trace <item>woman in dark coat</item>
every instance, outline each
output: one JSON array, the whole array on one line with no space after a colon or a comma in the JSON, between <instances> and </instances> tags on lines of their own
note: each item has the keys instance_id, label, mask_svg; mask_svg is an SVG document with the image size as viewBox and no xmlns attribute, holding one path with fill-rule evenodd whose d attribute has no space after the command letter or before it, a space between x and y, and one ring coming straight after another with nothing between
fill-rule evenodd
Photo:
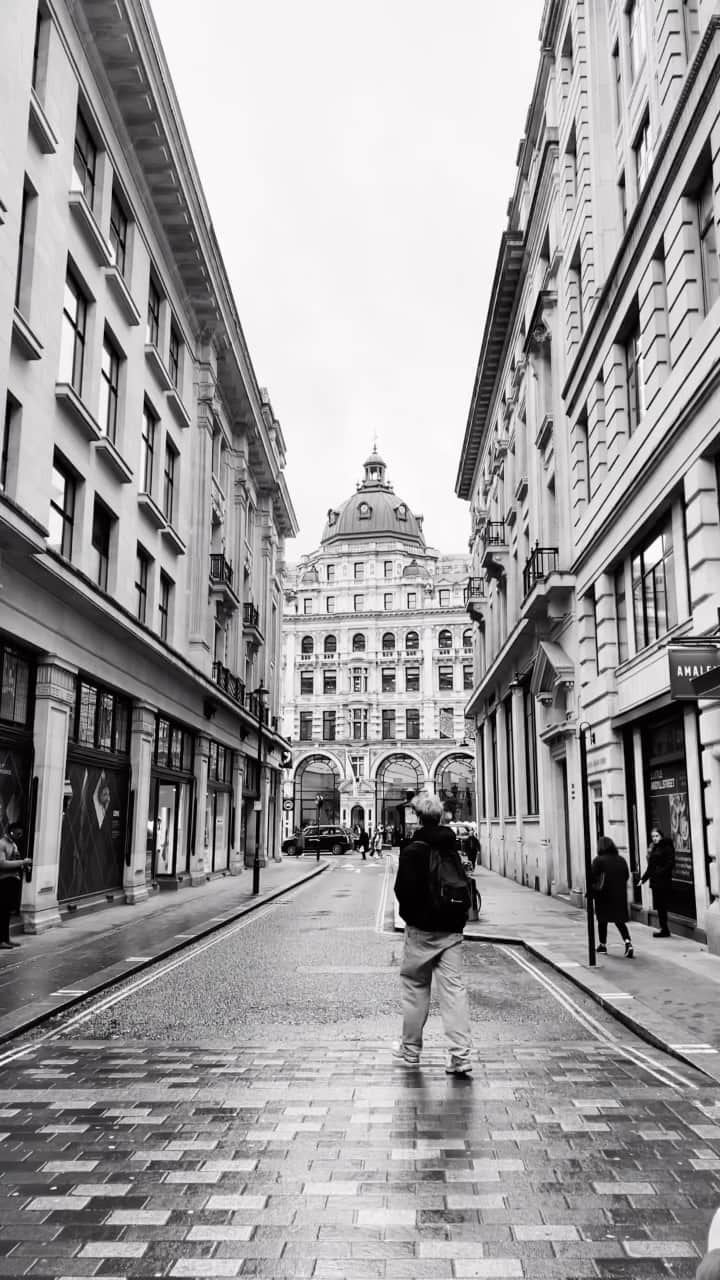
<instances>
[{"instance_id":1,"label":"woman in dark coat","mask_svg":"<svg viewBox=\"0 0 720 1280\"><path fill-rule=\"evenodd\" d=\"M668 837L664 837L660 828L652 828L650 835L651 842L647 854L647 867L639 883L649 882L653 897L653 904L658 916L659 928L652 936L657 937L671 937L668 925L668 910L670 901L675 854L673 843Z\"/></svg>"},{"instance_id":2,"label":"woman in dark coat","mask_svg":"<svg viewBox=\"0 0 720 1280\"><path fill-rule=\"evenodd\" d=\"M592 889L598 926L599 942L597 949L598 953L606 953L608 923L614 923L625 943L625 956L632 959L634 952L627 924L629 916L627 894L627 884L629 877L628 865L610 838L601 835L597 844L597 855L591 863Z\"/></svg>"}]
</instances>

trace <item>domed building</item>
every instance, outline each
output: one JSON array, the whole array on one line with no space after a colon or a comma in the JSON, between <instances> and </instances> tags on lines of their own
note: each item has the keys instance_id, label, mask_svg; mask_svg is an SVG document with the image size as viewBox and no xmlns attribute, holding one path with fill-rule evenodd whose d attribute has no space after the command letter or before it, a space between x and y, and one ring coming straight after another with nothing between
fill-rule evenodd
<instances>
[{"instance_id":1,"label":"domed building","mask_svg":"<svg viewBox=\"0 0 720 1280\"><path fill-rule=\"evenodd\" d=\"M292 741L292 766L287 776L284 813L286 831L315 822L404 831L408 798L426 783L440 793L457 819L475 818L474 756L462 710L473 686L473 634L463 605L469 558L443 554L425 544L422 515L415 514L386 478L386 464L375 447L363 465L363 479L348 500L329 510L318 549L286 569L283 656L283 733Z\"/></svg>"}]
</instances>

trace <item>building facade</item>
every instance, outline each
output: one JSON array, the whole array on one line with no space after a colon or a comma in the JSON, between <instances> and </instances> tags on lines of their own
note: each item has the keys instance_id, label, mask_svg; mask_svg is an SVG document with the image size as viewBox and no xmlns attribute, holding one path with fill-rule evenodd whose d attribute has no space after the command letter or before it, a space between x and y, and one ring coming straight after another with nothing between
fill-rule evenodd
<instances>
[{"instance_id":1,"label":"building facade","mask_svg":"<svg viewBox=\"0 0 720 1280\"><path fill-rule=\"evenodd\" d=\"M717 927L717 858L720 839L720 704L712 672L720 663L720 390L720 272L717 247L720 176L720 9L708 0L547 0L542 18L541 55L489 308L457 479L457 493L470 502L474 545L467 604L478 634L475 687L467 709L477 720L484 860L498 869L548 892L584 893L584 817L592 846L601 831L613 838L635 872L644 867L649 830L656 825L673 839L676 853L671 920L676 928L712 938ZM648 919L650 896L637 889L634 913Z\"/></svg>"},{"instance_id":2,"label":"building facade","mask_svg":"<svg viewBox=\"0 0 720 1280\"><path fill-rule=\"evenodd\" d=\"M257 384L155 26L143 0L7 0L1 23L7 56L0 90L3 142L0 158L0 405L4 414L0 471L0 826L10 825L35 864L21 901L26 930L57 924L63 907L118 897L137 903L157 886L174 887L232 871L277 845L284 743L278 727L282 547L297 525L284 478L285 444L268 396Z\"/></svg>"},{"instance_id":3,"label":"building facade","mask_svg":"<svg viewBox=\"0 0 720 1280\"><path fill-rule=\"evenodd\" d=\"M283 728L293 747L293 766L286 785L286 832L316 821L404 832L408 798L424 785L433 786L458 818L475 818L472 752L467 740L463 709L473 678L472 631L462 602L468 567L467 556L443 555L425 544L422 517L415 515L387 481L385 463L375 449L364 464L364 476L353 494L336 509L329 509L319 548L286 573L283 654Z\"/></svg>"}]
</instances>

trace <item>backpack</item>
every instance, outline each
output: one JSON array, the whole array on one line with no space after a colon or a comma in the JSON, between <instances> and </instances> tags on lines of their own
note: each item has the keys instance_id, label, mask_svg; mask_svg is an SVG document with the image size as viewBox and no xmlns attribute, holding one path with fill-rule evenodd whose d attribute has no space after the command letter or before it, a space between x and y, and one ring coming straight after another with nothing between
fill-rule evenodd
<instances>
[{"instance_id":1,"label":"backpack","mask_svg":"<svg viewBox=\"0 0 720 1280\"><path fill-rule=\"evenodd\" d=\"M448 851L444 853L430 845L429 870L429 897L433 911L449 920L461 922L461 927L465 924L471 907L471 889L466 875L458 856Z\"/></svg>"}]
</instances>

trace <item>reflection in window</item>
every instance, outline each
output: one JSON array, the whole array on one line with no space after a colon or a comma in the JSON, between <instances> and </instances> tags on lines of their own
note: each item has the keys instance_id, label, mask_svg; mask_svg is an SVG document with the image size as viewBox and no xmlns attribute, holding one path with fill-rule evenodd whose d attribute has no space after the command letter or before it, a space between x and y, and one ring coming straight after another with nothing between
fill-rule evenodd
<instances>
[{"instance_id":1,"label":"reflection in window","mask_svg":"<svg viewBox=\"0 0 720 1280\"><path fill-rule=\"evenodd\" d=\"M664 524L632 559L632 590L636 648L643 648L666 633L677 621L675 593L673 546L671 520L669 516Z\"/></svg>"}]
</instances>

